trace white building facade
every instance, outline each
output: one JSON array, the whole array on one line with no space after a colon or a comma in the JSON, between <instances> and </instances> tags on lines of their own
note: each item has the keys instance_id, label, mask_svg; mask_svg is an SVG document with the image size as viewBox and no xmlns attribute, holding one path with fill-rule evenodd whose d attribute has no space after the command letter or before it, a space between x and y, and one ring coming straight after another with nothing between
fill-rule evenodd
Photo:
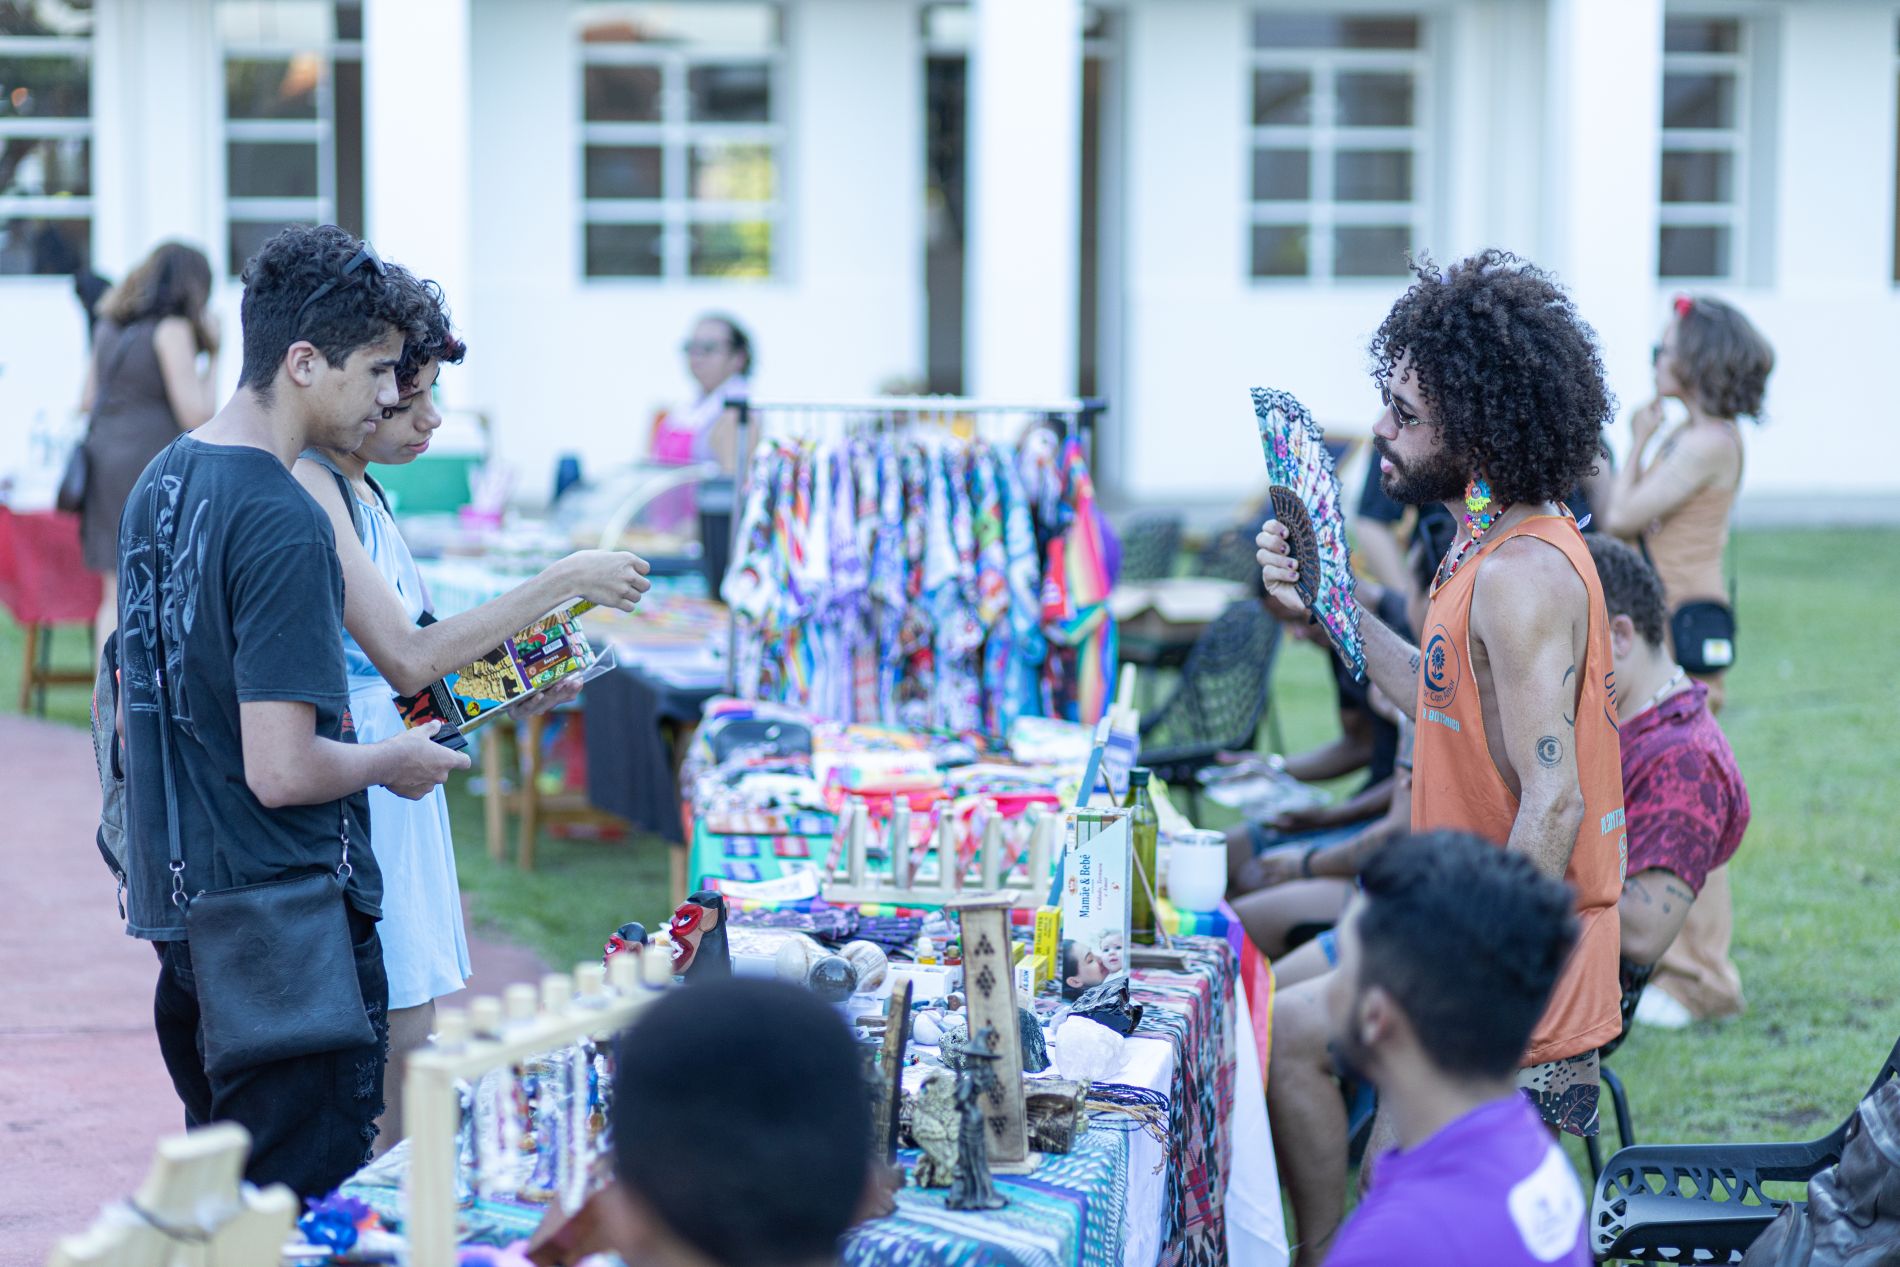
<instances>
[{"instance_id":1,"label":"white building facade","mask_svg":"<svg viewBox=\"0 0 1900 1267\"><path fill-rule=\"evenodd\" d=\"M1286 386L1342 434L1362 434L1376 411L1365 343L1403 284L1408 249L1448 260L1487 244L1513 249L1557 270L1601 335L1612 384L1627 409L1648 398L1650 353L1675 293L1719 294L1745 309L1778 348L1768 424L1751 436L1745 506L1900 506L1900 413L1879 381L1900 336L1900 4L1892 0L1304 0L974 0L966 5L897 0L0 0L0 465L16 459L32 420L69 413L84 369L85 326L67 273L82 260L114 279L166 237L201 243L224 279L277 224L330 218L369 235L383 254L443 283L473 354L442 381L449 403L488 415L498 449L533 495L565 451L598 468L644 453L654 413L689 393L679 346L700 312L730 312L752 332L759 395L856 398L894 385L1019 398L1099 394L1111 403L1097 452L1103 486L1121 501L1227 507L1259 478L1247 387ZM237 286L221 292L227 386L236 381Z\"/></svg>"}]
</instances>

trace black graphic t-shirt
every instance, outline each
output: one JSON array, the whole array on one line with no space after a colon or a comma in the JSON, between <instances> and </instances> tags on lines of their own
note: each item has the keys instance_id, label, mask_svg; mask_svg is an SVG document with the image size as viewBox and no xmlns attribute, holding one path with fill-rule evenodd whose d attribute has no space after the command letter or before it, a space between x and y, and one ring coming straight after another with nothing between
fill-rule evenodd
<instances>
[{"instance_id":1,"label":"black graphic t-shirt","mask_svg":"<svg viewBox=\"0 0 1900 1267\"><path fill-rule=\"evenodd\" d=\"M171 899L165 791L152 660L153 527L156 523L159 604L172 716L173 769L187 894L218 890L337 868L344 814L349 814L350 904L374 918L380 914L381 877L370 848L365 798L269 809L259 802L245 781L239 703L300 701L314 706L317 736L352 743L342 645L343 581L328 517L273 455L256 448L208 444L183 435L153 460L133 489L120 525L121 705L127 756L128 933L154 941L184 938L184 916Z\"/></svg>"}]
</instances>

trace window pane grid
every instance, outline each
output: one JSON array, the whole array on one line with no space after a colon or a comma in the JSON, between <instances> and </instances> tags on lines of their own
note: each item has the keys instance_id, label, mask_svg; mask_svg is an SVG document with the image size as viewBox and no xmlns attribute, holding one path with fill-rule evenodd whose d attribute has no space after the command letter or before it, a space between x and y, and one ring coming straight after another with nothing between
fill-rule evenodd
<instances>
[{"instance_id":1,"label":"window pane grid","mask_svg":"<svg viewBox=\"0 0 1900 1267\"><path fill-rule=\"evenodd\" d=\"M1250 80L1248 233L1253 277L1315 279L1404 275L1404 251L1417 241L1428 191L1426 52L1422 20L1417 17L1274 13L1257 18L1256 40L1278 31L1286 44L1253 52L1246 63ZM1388 47L1340 48L1337 43L1364 39Z\"/></svg>"},{"instance_id":2,"label":"window pane grid","mask_svg":"<svg viewBox=\"0 0 1900 1267\"><path fill-rule=\"evenodd\" d=\"M1662 65L1663 87L1658 224L1658 271L1660 277L1730 279L1741 273L1741 247L1747 240L1746 198L1750 180L1749 157L1750 110L1748 64L1751 54L1746 21L1712 14L1669 18Z\"/></svg>"},{"instance_id":3,"label":"window pane grid","mask_svg":"<svg viewBox=\"0 0 1900 1267\"><path fill-rule=\"evenodd\" d=\"M51 33L59 23L40 24L29 5L10 27L28 33L0 35L0 145L7 153L0 167L0 277L72 273L90 259L96 189L93 183L93 47L88 6L74 6L71 16L78 20L58 34Z\"/></svg>"},{"instance_id":4,"label":"window pane grid","mask_svg":"<svg viewBox=\"0 0 1900 1267\"><path fill-rule=\"evenodd\" d=\"M776 240L784 212L781 47L756 44L592 42L583 9L580 54L582 272L589 277L770 276L775 269ZM779 13L771 5L768 28L778 39Z\"/></svg>"},{"instance_id":5,"label":"window pane grid","mask_svg":"<svg viewBox=\"0 0 1900 1267\"><path fill-rule=\"evenodd\" d=\"M362 92L360 23L347 26L347 38L337 38L337 12L281 10L283 29L276 32L255 25L259 15L272 13L244 0L221 0L221 29L238 29L241 37L221 41L226 270L239 276L250 254L276 229L291 223L337 223L359 235L363 230L361 139L354 134L362 119ZM338 132L347 127L352 135L347 146ZM314 15L321 21L291 22Z\"/></svg>"}]
</instances>

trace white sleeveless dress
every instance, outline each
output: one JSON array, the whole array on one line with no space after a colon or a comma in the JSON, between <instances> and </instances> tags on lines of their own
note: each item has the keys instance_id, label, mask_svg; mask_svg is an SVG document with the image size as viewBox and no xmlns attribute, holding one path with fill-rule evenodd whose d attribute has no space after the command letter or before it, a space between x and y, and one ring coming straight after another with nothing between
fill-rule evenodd
<instances>
[{"instance_id":1,"label":"white sleeveless dress","mask_svg":"<svg viewBox=\"0 0 1900 1267\"><path fill-rule=\"evenodd\" d=\"M372 848L384 878L383 918L379 928L389 986L389 1009L413 1007L461 989L471 974L445 791L438 787L420 801L406 800L379 786L369 789ZM424 587L409 550L384 506L354 494L367 551L381 574L399 596L412 623L426 608ZM352 714L359 742L372 743L396 736L404 730L389 686L347 630L343 634Z\"/></svg>"}]
</instances>

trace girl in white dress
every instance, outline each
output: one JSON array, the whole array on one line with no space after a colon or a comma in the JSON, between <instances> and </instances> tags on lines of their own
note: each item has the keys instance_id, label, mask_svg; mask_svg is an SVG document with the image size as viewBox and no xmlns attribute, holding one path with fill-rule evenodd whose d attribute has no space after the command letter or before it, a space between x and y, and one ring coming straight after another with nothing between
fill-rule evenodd
<instances>
[{"instance_id":1,"label":"girl in white dress","mask_svg":"<svg viewBox=\"0 0 1900 1267\"><path fill-rule=\"evenodd\" d=\"M470 662L545 613L576 598L630 611L648 587L646 562L627 552L590 550L571 555L482 607L425 626L417 623L429 607L423 583L368 465L407 463L422 455L442 421L432 391L443 364L460 362L466 349L452 331L438 290L428 282L435 305L426 338L408 340L397 374L401 402L383 413L373 433L354 454L312 448L297 461L293 473L330 515L345 582L345 652L351 692L351 713L359 742L375 742L402 731L393 696L415 694L446 672ZM371 788L371 844L384 879L383 919L379 928L389 985L389 1051L385 1071L385 1107L374 1151L381 1154L401 1136L401 1072L404 1055L423 1043L433 1028L435 999L463 988L470 972L445 793L437 787L418 800L407 800L385 788ZM575 694L557 687L521 707L551 707Z\"/></svg>"}]
</instances>

